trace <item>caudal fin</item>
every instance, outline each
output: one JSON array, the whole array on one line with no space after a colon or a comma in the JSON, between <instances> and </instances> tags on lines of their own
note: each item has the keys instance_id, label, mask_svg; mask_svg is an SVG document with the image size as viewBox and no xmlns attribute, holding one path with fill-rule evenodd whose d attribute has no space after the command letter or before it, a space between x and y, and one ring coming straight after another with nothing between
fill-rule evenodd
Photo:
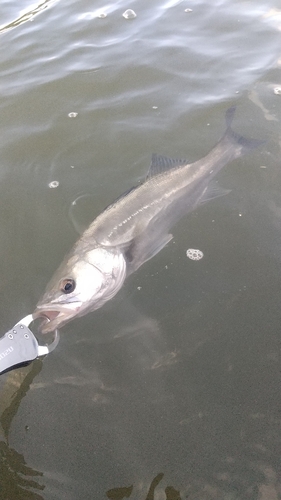
<instances>
[{"instance_id":1,"label":"caudal fin","mask_svg":"<svg viewBox=\"0 0 281 500\"><path fill-rule=\"evenodd\" d=\"M222 139L230 141L235 145L240 146L238 156L244 155L266 143L266 141L262 140L254 139L250 139L240 135L233 131L231 127L234 117L236 109L236 106L232 106L226 111L225 118L227 129Z\"/></svg>"}]
</instances>

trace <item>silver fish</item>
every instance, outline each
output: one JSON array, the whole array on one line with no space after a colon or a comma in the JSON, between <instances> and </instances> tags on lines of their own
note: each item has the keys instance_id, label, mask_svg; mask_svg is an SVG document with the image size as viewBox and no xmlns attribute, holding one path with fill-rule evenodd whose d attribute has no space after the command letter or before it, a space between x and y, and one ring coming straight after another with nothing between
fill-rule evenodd
<instances>
[{"instance_id":1,"label":"silver fish","mask_svg":"<svg viewBox=\"0 0 281 500\"><path fill-rule=\"evenodd\" d=\"M210 184L211 179L228 163L257 147L264 142L239 136L230 128L236 108L232 107L226 113L227 130L215 147L203 158L190 164L183 160L174 160L161 156L153 155L149 172L143 184L133 188L109 206L91 223L57 270L47 287L43 296L38 303L34 315L47 318L41 327L42 332L46 333L64 325L75 317L84 315L99 308L119 291L124 282L125 278L154 256L172 239L171 228L183 215L193 210L201 204L209 200L225 194L230 191L214 189Z\"/></svg>"}]
</instances>

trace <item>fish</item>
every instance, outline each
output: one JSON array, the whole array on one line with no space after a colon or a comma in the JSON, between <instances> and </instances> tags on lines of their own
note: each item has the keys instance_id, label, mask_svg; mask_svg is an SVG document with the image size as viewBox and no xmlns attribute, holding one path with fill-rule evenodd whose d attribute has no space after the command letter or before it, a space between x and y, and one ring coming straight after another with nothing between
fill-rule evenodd
<instances>
[{"instance_id":1,"label":"fish","mask_svg":"<svg viewBox=\"0 0 281 500\"><path fill-rule=\"evenodd\" d=\"M181 217L214 198L227 194L229 190L215 187L211 181L225 165L260 146L264 141L244 137L234 132L231 126L235 111L234 105L226 111L226 131L220 140L206 156L192 163L182 159L174 159L154 154L146 177L143 183L130 189L108 206L86 229L56 271L48 285L33 314L35 318L42 318L41 333L47 333L63 326L73 319L98 309L117 294L127 277L164 248L174 236L169 232Z\"/></svg>"}]
</instances>

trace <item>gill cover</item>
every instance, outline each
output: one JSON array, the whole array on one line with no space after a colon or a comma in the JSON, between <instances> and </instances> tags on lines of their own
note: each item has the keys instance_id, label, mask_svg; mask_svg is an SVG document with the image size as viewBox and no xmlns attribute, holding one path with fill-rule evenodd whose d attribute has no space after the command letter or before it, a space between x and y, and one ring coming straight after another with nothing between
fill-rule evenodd
<instances>
[{"instance_id":1,"label":"gill cover","mask_svg":"<svg viewBox=\"0 0 281 500\"><path fill-rule=\"evenodd\" d=\"M97 247L92 250L84 251L82 256L76 253L68 258L62 264L52 278L47 288L46 292L38 304L35 313L36 316L45 316L50 320L42 326L42 332L45 333L61 327L74 317L83 315L99 308L119 291L125 279L126 273L126 263L121 252L114 249L106 249L101 247Z\"/></svg>"}]
</instances>

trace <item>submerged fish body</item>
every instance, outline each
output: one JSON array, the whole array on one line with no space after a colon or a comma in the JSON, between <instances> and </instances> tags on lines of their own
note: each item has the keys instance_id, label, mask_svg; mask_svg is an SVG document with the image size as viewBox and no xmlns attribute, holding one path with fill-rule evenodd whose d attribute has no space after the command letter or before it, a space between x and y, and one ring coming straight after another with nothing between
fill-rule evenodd
<instances>
[{"instance_id":1,"label":"submerged fish body","mask_svg":"<svg viewBox=\"0 0 281 500\"><path fill-rule=\"evenodd\" d=\"M185 160L174 160L154 154L146 180L143 184L132 189L119 198L102 212L86 230L53 276L35 312L35 316L44 316L48 319L42 326L42 332L47 332L62 326L75 317L83 315L100 307L117 293L122 286L126 277L159 252L173 238L169 232L173 225L185 214L193 210L202 203L229 192L225 190L214 189L210 183L213 177L228 163L260 145L262 141L248 139L238 135L230 127L234 114L235 108L230 108L226 113L227 129L224 135L214 148L203 158L189 165Z\"/></svg>"}]
</instances>

